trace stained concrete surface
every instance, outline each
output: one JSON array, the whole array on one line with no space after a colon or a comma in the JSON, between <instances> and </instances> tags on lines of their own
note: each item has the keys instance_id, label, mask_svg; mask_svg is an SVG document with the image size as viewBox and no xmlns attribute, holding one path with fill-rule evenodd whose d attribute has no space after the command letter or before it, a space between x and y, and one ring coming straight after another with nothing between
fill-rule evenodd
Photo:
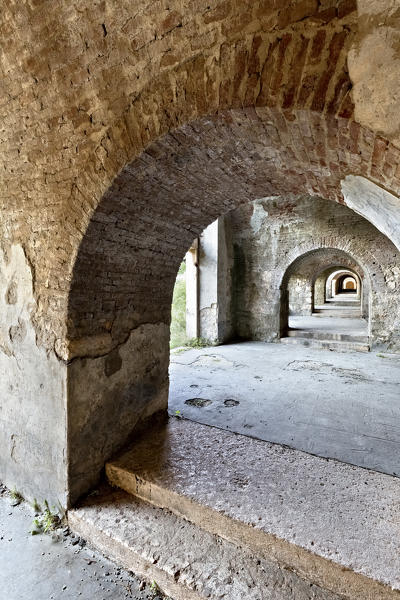
<instances>
[{"instance_id":1,"label":"stained concrete surface","mask_svg":"<svg viewBox=\"0 0 400 600\"><path fill-rule=\"evenodd\" d=\"M282 444L320 456L335 458L344 462L394 475L400 476L400 355L349 352L344 353L257 342L256 341L172 353L170 369L170 414L178 412L186 418L199 422L264 440Z\"/></svg>"},{"instance_id":2,"label":"stained concrete surface","mask_svg":"<svg viewBox=\"0 0 400 600\"><path fill-rule=\"evenodd\" d=\"M88 547L78 538L58 536L55 542L51 536L46 534L33 536L29 533L34 516L33 509L26 503L13 507L9 496L0 483L0 600L133 600L164 599L164 596L153 592L150 586L141 581Z\"/></svg>"}]
</instances>

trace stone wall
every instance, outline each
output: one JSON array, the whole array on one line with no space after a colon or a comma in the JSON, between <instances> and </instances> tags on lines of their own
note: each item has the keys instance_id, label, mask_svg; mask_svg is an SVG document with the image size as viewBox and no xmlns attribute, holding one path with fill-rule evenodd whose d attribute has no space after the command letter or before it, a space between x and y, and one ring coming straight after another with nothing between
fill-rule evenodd
<instances>
[{"instance_id":1,"label":"stone wall","mask_svg":"<svg viewBox=\"0 0 400 600\"><path fill-rule=\"evenodd\" d=\"M289 301L289 315L306 316L312 315L313 301L313 292L311 282L308 276L301 273L296 273L291 276L287 284Z\"/></svg>"},{"instance_id":2,"label":"stone wall","mask_svg":"<svg viewBox=\"0 0 400 600\"><path fill-rule=\"evenodd\" d=\"M362 279L367 295L370 287L371 323L372 346L400 352L400 311L397 300L400 289L400 255L396 247L370 223L349 209L325 200L305 196L301 197L290 196L282 199L276 198L264 199L231 213L231 223L235 250L236 322L238 335L243 338L273 341L279 338L281 326L280 315L281 292L285 291L291 276L294 275L292 292L301 294L296 303L292 299L292 310L299 310L304 314L309 314L311 308L312 288L316 277L321 271L341 266L354 270Z\"/></svg>"}]
</instances>

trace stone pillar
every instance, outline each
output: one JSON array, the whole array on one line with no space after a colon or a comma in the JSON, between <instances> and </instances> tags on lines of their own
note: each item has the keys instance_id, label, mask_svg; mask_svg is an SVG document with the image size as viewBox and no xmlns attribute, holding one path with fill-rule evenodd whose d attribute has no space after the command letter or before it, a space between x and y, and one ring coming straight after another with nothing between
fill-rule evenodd
<instances>
[{"instance_id":1,"label":"stone pillar","mask_svg":"<svg viewBox=\"0 0 400 600\"><path fill-rule=\"evenodd\" d=\"M198 338L199 336L199 270L198 259L199 241L197 237L186 255L186 334L188 339Z\"/></svg>"},{"instance_id":2,"label":"stone pillar","mask_svg":"<svg viewBox=\"0 0 400 600\"><path fill-rule=\"evenodd\" d=\"M324 304L326 300L326 275L322 275L317 278L314 285L314 294L313 309L315 306L319 306Z\"/></svg>"},{"instance_id":3,"label":"stone pillar","mask_svg":"<svg viewBox=\"0 0 400 600\"><path fill-rule=\"evenodd\" d=\"M233 262L232 247L228 217L221 217L206 228L199 239L197 250L193 246L187 256L186 278L187 284L187 334L189 338L201 338L212 343L222 343L232 336L231 301L231 276Z\"/></svg>"},{"instance_id":4,"label":"stone pillar","mask_svg":"<svg viewBox=\"0 0 400 600\"><path fill-rule=\"evenodd\" d=\"M308 316L312 314L312 288L309 276L296 275L290 277L288 286L289 292L289 315L304 316Z\"/></svg>"}]
</instances>

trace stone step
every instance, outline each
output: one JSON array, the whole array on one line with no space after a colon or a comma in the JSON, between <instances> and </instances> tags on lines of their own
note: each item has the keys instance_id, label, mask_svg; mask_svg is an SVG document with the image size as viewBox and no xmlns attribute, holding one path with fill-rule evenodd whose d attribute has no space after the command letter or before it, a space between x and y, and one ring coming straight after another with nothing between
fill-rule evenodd
<instances>
[{"instance_id":1,"label":"stone step","mask_svg":"<svg viewBox=\"0 0 400 600\"><path fill-rule=\"evenodd\" d=\"M288 336L280 338L280 342L286 344L293 344L318 349L332 350L340 352L369 352L370 348L368 342L347 341L343 341L328 339L325 335L323 339L316 339L310 336L306 337L298 336Z\"/></svg>"},{"instance_id":2,"label":"stone step","mask_svg":"<svg viewBox=\"0 0 400 600\"><path fill-rule=\"evenodd\" d=\"M326 317L345 318L350 318L357 319L361 318L361 312L356 308L354 311L346 309L347 310L339 309L316 309L312 314L314 316Z\"/></svg>"},{"instance_id":3,"label":"stone step","mask_svg":"<svg viewBox=\"0 0 400 600\"><path fill-rule=\"evenodd\" d=\"M156 507L122 491L105 488L96 498L91 497L80 508L69 511L69 525L72 531L83 538L90 545L138 576L156 584L163 593L176 600L279 600L342 600L343 597L311 584L275 561L263 559L251 552L206 531L167 510Z\"/></svg>"},{"instance_id":4,"label":"stone step","mask_svg":"<svg viewBox=\"0 0 400 600\"><path fill-rule=\"evenodd\" d=\"M308 339L323 340L327 340L353 342L359 342L368 345L369 341L369 337L366 335L356 335L340 333L331 332L323 330L320 331L311 329L310 330L304 329L289 329L286 337L303 338Z\"/></svg>"},{"instance_id":5,"label":"stone step","mask_svg":"<svg viewBox=\"0 0 400 600\"><path fill-rule=\"evenodd\" d=\"M400 479L265 442L185 420L171 418L167 424L152 430L138 440L133 448L105 466L107 477L112 484L141 499L168 510L203 530L251 553L261 560L272 561L310 583L348 600L378 600L400 598ZM209 598L237 598L222 590ZM270 590L259 598L280 598ZM296 600L302 597L294 592ZM245 594L243 598L254 598Z\"/></svg>"},{"instance_id":6,"label":"stone step","mask_svg":"<svg viewBox=\"0 0 400 600\"><path fill-rule=\"evenodd\" d=\"M361 304L360 303L359 301L350 300L336 301L332 301L328 300L327 305L332 306L336 306L340 307L344 306L357 307L359 308Z\"/></svg>"}]
</instances>

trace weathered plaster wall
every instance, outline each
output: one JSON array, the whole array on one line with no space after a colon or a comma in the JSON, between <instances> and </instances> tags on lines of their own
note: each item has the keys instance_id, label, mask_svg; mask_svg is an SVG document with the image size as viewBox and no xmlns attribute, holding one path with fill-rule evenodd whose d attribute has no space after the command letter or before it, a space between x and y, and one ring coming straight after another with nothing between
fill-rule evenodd
<instances>
[{"instance_id":1,"label":"weathered plaster wall","mask_svg":"<svg viewBox=\"0 0 400 600\"><path fill-rule=\"evenodd\" d=\"M161 323L140 326L131 332L127 340L112 351L96 358L77 358L72 361L68 370L68 446L76 450L70 455L69 468L69 488L71 497L75 499L87 490L87 485L91 486L96 484L106 459L117 451L130 440L134 427L148 416L167 409L169 384L168 377L169 353L164 351L169 342L169 329L167 325Z\"/></svg>"},{"instance_id":2,"label":"weathered plaster wall","mask_svg":"<svg viewBox=\"0 0 400 600\"><path fill-rule=\"evenodd\" d=\"M272 341L279 337L280 327L280 288L286 272L285 286L292 274L303 277L306 284L299 302L301 310L308 310L315 277L323 270L340 265L354 270L361 277L365 276L364 286L371 286L371 333L373 346L400 351L400 312L398 304L398 296L400 289L400 259L398 250L389 240L367 221L346 207L316 198L291 196L282 199L274 198L259 200L232 213L233 241L235 248L235 276L237 333L242 337Z\"/></svg>"},{"instance_id":3,"label":"weathered plaster wall","mask_svg":"<svg viewBox=\"0 0 400 600\"><path fill-rule=\"evenodd\" d=\"M341 183L341 186L345 204L350 208L374 224L375 227L383 233L400 249L400 227L396 217L400 214L400 197L392 194L368 179L364 177L352 175L347 175Z\"/></svg>"},{"instance_id":4,"label":"weathered plaster wall","mask_svg":"<svg viewBox=\"0 0 400 600\"><path fill-rule=\"evenodd\" d=\"M40 490L41 496L49 501L65 504L67 491L66 478L67 461L66 450L66 366L55 357L54 353L48 353L37 344L34 322L37 306L33 291L33 271L21 245L11 245L0 250L0 472L3 483L22 492L26 497L32 499Z\"/></svg>"},{"instance_id":5,"label":"weathered plaster wall","mask_svg":"<svg viewBox=\"0 0 400 600\"><path fill-rule=\"evenodd\" d=\"M398 116L400 108L400 100L398 94L398 83L400 76L400 7L397 0L357 0L359 34L349 54L348 60L350 77L353 84L352 96L355 103L355 116L358 122L364 125L374 123L376 130L398 143L400 142L400 128Z\"/></svg>"}]
</instances>

